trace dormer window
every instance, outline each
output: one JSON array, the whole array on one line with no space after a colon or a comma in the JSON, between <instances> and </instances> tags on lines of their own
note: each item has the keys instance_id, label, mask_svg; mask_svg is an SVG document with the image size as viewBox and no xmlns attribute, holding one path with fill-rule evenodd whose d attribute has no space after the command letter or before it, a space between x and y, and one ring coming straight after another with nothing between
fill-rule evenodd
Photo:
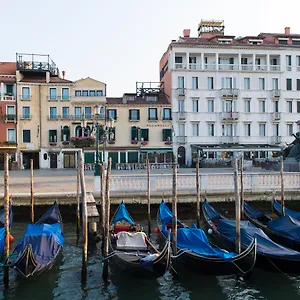
<instances>
[{"instance_id":1,"label":"dormer window","mask_svg":"<svg viewBox=\"0 0 300 300\"><path fill-rule=\"evenodd\" d=\"M249 43L253 45L259 45L263 43L263 40L249 39Z\"/></svg>"},{"instance_id":2,"label":"dormer window","mask_svg":"<svg viewBox=\"0 0 300 300\"><path fill-rule=\"evenodd\" d=\"M157 101L157 97L155 96L146 96L146 101L151 102L156 102Z\"/></svg>"},{"instance_id":3,"label":"dormer window","mask_svg":"<svg viewBox=\"0 0 300 300\"><path fill-rule=\"evenodd\" d=\"M300 45L300 39L292 39L292 45Z\"/></svg>"},{"instance_id":4,"label":"dormer window","mask_svg":"<svg viewBox=\"0 0 300 300\"><path fill-rule=\"evenodd\" d=\"M218 43L221 44L231 44L232 43L232 39L218 39Z\"/></svg>"},{"instance_id":5,"label":"dormer window","mask_svg":"<svg viewBox=\"0 0 300 300\"><path fill-rule=\"evenodd\" d=\"M280 38L279 40L278 38L279 44L283 45L287 45L288 43L288 38Z\"/></svg>"},{"instance_id":6,"label":"dormer window","mask_svg":"<svg viewBox=\"0 0 300 300\"><path fill-rule=\"evenodd\" d=\"M135 96L126 96L126 100L129 101L134 101L135 100Z\"/></svg>"}]
</instances>

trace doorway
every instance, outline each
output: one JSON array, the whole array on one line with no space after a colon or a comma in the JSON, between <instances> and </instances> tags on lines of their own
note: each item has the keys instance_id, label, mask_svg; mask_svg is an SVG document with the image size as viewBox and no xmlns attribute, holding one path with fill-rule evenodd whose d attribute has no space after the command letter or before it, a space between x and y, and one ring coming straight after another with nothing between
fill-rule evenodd
<instances>
[{"instance_id":1,"label":"doorway","mask_svg":"<svg viewBox=\"0 0 300 300\"><path fill-rule=\"evenodd\" d=\"M49 153L50 161L50 168L52 168L56 169L57 167L57 153Z\"/></svg>"},{"instance_id":2,"label":"doorway","mask_svg":"<svg viewBox=\"0 0 300 300\"><path fill-rule=\"evenodd\" d=\"M75 168L75 153L64 153L64 168Z\"/></svg>"},{"instance_id":3,"label":"doorway","mask_svg":"<svg viewBox=\"0 0 300 300\"><path fill-rule=\"evenodd\" d=\"M178 163L180 167L186 166L185 165L185 157L186 153L185 152L185 148L182 146L181 145L178 149Z\"/></svg>"}]
</instances>

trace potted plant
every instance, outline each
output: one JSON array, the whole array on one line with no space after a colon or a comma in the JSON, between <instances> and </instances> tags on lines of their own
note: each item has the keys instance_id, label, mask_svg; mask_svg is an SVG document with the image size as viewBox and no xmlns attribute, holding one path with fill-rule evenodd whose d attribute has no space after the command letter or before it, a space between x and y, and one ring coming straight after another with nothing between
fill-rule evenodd
<instances>
[{"instance_id":1,"label":"potted plant","mask_svg":"<svg viewBox=\"0 0 300 300\"><path fill-rule=\"evenodd\" d=\"M142 140L141 145L143 145L143 146L148 144L148 141L143 141Z\"/></svg>"},{"instance_id":2,"label":"potted plant","mask_svg":"<svg viewBox=\"0 0 300 300\"><path fill-rule=\"evenodd\" d=\"M88 137L72 137L71 140L71 144L73 145L77 148L91 147L92 146L95 144L95 138L94 138L90 136L86 136Z\"/></svg>"},{"instance_id":3,"label":"potted plant","mask_svg":"<svg viewBox=\"0 0 300 300\"><path fill-rule=\"evenodd\" d=\"M55 142L49 142L49 145L52 146L56 146L58 144Z\"/></svg>"},{"instance_id":4,"label":"potted plant","mask_svg":"<svg viewBox=\"0 0 300 300\"><path fill-rule=\"evenodd\" d=\"M137 136L135 139L131 141L131 144L138 144L139 141L137 140Z\"/></svg>"},{"instance_id":5,"label":"potted plant","mask_svg":"<svg viewBox=\"0 0 300 300\"><path fill-rule=\"evenodd\" d=\"M70 141L62 141L62 144L65 145L69 145L70 143Z\"/></svg>"}]
</instances>

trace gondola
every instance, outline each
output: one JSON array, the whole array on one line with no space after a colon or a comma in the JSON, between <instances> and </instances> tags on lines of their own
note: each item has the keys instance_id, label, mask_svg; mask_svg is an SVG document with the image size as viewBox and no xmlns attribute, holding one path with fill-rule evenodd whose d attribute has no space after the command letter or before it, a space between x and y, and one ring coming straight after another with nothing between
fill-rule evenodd
<instances>
[{"instance_id":1,"label":"gondola","mask_svg":"<svg viewBox=\"0 0 300 300\"><path fill-rule=\"evenodd\" d=\"M62 228L62 218L56 201L49 209L35 224L31 224L27 226L25 233L19 241L9 258L7 262L9 266L15 270L18 276L25 278L30 278L38 276L52 267L63 247L64 239Z\"/></svg>"},{"instance_id":2,"label":"gondola","mask_svg":"<svg viewBox=\"0 0 300 300\"><path fill-rule=\"evenodd\" d=\"M299 221L300 221L300 212L297 212L289 209L285 207L284 206L285 214L285 215L290 216L295 219ZM281 205L280 203L275 200L272 201L272 206L273 210L277 216L282 216Z\"/></svg>"},{"instance_id":3,"label":"gondola","mask_svg":"<svg viewBox=\"0 0 300 300\"><path fill-rule=\"evenodd\" d=\"M142 278L145 277L156 278L162 276L169 268L171 260L171 255L170 240L167 240L161 253L149 240L145 233L141 231L138 225L134 221L127 210L124 203L121 203L118 208L111 222L110 249L109 258L108 256L109 264L119 273L124 272L133 276Z\"/></svg>"},{"instance_id":4,"label":"gondola","mask_svg":"<svg viewBox=\"0 0 300 300\"><path fill-rule=\"evenodd\" d=\"M272 240L280 244L300 252L300 222L288 215L273 219L267 216L247 203L245 203L244 206L245 217L255 226L262 229Z\"/></svg>"},{"instance_id":5,"label":"gondola","mask_svg":"<svg viewBox=\"0 0 300 300\"><path fill-rule=\"evenodd\" d=\"M4 248L5 230L4 225L5 227L5 209L1 209L3 210L0 210L0 258L4 257L3 256ZM9 228L11 225L13 220L12 207L13 206L9 205ZM11 235L9 236L11 242L13 238Z\"/></svg>"},{"instance_id":6,"label":"gondola","mask_svg":"<svg viewBox=\"0 0 300 300\"><path fill-rule=\"evenodd\" d=\"M257 253L256 266L264 269L268 271L287 273L296 274L300 274L300 253L296 251L278 244L273 241L260 229L256 227L248 221L241 221L241 248L246 249L250 244L254 236L257 240ZM235 248L236 232L236 224L235 220L229 220L225 218L220 214L205 200L202 205L202 209L205 220L209 226L213 231L214 236L218 243L230 251Z\"/></svg>"},{"instance_id":7,"label":"gondola","mask_svg":"<svg viewBox=\"0 0 300 300\"><path fill-rule=\"evenodd\" d=\"M229 252L212 246L209 242L206 235L202 229L198 229L194 224L189 228L179 220L178 222L177 239L177 251L176 255L172 257L172 266L179 275L187 269L202 274L213 275L246 274L251 271L255 264L256 256L256 240L253 239L248 248L240 254ZM167 238L168 234L168 230L172 225L172 213L164 201L162 201L159 208L157 218L158 227L163 237Z\"/></svg>"}]
</instances>

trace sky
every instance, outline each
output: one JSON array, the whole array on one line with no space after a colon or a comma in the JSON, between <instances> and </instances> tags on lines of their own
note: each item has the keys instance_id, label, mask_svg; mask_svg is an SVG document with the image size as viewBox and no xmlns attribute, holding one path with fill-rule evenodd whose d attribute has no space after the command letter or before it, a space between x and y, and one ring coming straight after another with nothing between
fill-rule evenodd
<instances>
[{"instance_id":1,"label":"sky","mask_svg":"<svg viewBox=\"0 0 300 300\"><path fill-rule=\"evenodd\" d=\"M181 35L184 29L191 29L191 36L196 37L198 24L202 19L207 20L225 20L225 34L238 36L255 35L261 32L284 32L285 27L291 27L291 33L300 33L299 11L300 7L300 1L292 0L281 1L277 0L225 0L204 1L198 0L105 0L0 0L0 20L1 36L0 61L15 61L17 52L49 54L61 71L66 70L66 79L75 80L88 77L107 83L107 97L118 97L126 93L135 92L136 81L153 82L159 82L159 61L172 39L176 39Z\"/></svg>"}]
</instances>

